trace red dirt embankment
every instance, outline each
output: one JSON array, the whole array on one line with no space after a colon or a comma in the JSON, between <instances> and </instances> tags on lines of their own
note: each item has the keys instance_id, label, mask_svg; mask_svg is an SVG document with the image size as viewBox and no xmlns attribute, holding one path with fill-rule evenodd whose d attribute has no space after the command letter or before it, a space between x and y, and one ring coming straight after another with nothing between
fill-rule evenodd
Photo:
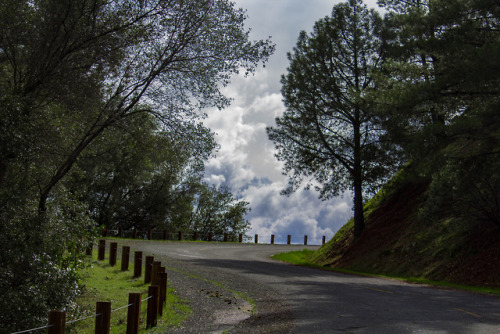
<instances>
[{"instance_id":1,"label":"red dirt embankment","mask_svg":"<svg viewBox=\"0 0 500 334\"><path fill-rule=\"evenodd\" d=\"M357 239L352 238L352 228L347 230L343 235L325 245L318 262L324 265L377 274L406 277L418 277L461 284L494 287L500 287L500 230L493 224L468 221L444 220L437 222L422 222L417 213L424 200L429 181L416 181L407 184L395 192L367 216L365 232Z\"/></svg>"}]
</instances>

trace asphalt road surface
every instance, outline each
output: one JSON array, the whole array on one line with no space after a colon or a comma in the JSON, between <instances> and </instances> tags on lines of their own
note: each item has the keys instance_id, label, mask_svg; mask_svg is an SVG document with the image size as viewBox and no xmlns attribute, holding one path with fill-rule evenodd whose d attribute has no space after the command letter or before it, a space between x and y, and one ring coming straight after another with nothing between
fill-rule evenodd
<instances>
[{"instance_id":1,"label":"asphalt road surface","mask_svg":"<svg viewBox=\"0 0 500 334\"><path fill-rule=\"evenodd\" d=\"M269 259L272 254L307 248L316 250L316 246L239 244L182 242L137 242L122 241L136 249L156 256L167 268L170 281L182 298L186 299L193 308L193 314L183 328L173 331L180 333L387 333L500 333L500 298L498 297L404 283L398 281L347 275L285 264Z\"/></svg>"}]
</instances>

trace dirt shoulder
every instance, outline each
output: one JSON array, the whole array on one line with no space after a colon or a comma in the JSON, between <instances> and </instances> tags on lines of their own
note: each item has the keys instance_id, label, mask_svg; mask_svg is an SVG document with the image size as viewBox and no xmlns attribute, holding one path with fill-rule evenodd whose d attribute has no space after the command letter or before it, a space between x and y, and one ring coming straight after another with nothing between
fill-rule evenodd
<instances>
[{"instance_id":1,"label":"dirt shoulder","mask_svg":"<svg viewBox=\"0 0 500 334\"><path fill-rule=\"evenodd\" d=\"M169 283L180 299L186 301L192 310L192 314L182 327L169 329L169 333L284 333L290 333L293 326L293 317L290 311L276 299L272 298L274 292L263 286L243 277L220 271L216 268L201 265L168 257L160 243L146 243L138 241L122 240L114 240L121 244L130 246L134 250L143 251L143 256L152 255L166 267Z\"/></svg>"}]
</instances>

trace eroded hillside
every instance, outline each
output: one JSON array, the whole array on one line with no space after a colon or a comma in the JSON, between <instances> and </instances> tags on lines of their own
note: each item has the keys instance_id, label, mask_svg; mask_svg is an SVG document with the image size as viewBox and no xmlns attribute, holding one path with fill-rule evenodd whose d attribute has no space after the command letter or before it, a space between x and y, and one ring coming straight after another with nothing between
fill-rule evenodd
<instances>
[{"instance_id":1,"label":"eroded hillside","mask_svg":"<svg viewBox=\"0 0 500 334\"><path fill-rule=\"evenodd\" d=\"M437 221L426 221L419 215L419 211L427 199L429 180L423 178L411 177L406 174L380 192L365 206L366 228L361 237L354 239L352 232L352 221L348 222L335 236L316 253L313 261L319 265L377 274L405 277L415 277L461 284L500 287L500 231L494 224L461 219L442 218Z\"/></svg>"}]
</instances>

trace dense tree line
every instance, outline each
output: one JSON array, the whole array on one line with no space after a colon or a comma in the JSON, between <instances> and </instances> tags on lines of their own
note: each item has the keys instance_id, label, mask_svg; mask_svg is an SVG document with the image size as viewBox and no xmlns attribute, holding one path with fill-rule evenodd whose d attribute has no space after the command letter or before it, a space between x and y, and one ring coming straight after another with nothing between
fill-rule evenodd
<instances>
[{"instance_id":1,"label":"dense tree line","mask_svg":"<svg viewBox=\"0 0 500 334\"><path fill-rule=\"evenodd\" d=\"M43 324L50 309L72 308L79 289L75 268L79 267L82 251L95 234L97 226L132 228L176 228L188 230L211 224L224 232L244 232L249 226L243 215L249 210L246 202L236 200L227 189L214 187L203 182L203 163L216 147L213 135L202 123L205 107L225 108L230 102L220 91L234 73L244 71L249 74L272 53L273 47L269 40L251 41L244 25L246 13L227 0L129 0L115 1L93 0L6 0L0 6L0 256L1 332L9 332Z\"/></svg>"},{"instance_id":2,"label":"dense tree line","mask_svg":"<svg viewBox=\"0 0 500 334\"><path fill-rule=\"evenodd\" d=\"M438 220L440 215L486 221L500 226L499 126L500 88L500 8L495 0L414 0L402 1L382 0L378 3L387 11L384 17L366 7L361 0L350 0L334 7L331 16L317 21L311 34L301 32L295 49L289 55L290 65L282 80L282 93L286 108L284 115L276 119L276 126L268 128L268 136L276 145L278 159L285 162L285 172L289 175L290 185L283 193L289 193L305 183L307 187L315 186L324 200L348 189L354 193L354 235L359 236L363 231L363 197L375 191L404 164L419 161L422 176L432 181L423 213L425 217Z\"/></svg>"}]
</instances>

